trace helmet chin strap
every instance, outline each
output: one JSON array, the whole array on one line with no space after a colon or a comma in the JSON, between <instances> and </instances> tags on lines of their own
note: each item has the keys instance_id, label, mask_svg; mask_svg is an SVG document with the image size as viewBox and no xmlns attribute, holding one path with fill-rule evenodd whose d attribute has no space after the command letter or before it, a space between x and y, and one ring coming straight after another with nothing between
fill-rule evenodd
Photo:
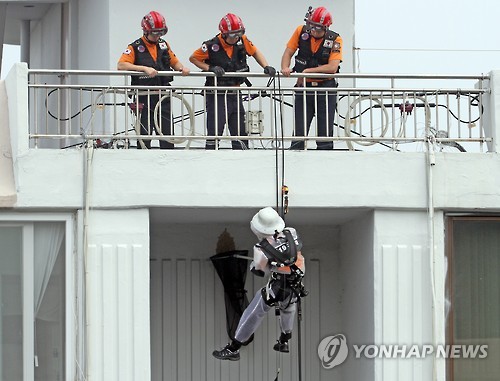
<instances>
[{"instance_id":1,"label":"helmet chin strap","mask_svg":"<svg viewBox=\"0 0 500 381\"><path fill-rule=\"evenodd\" d=\"M232 44L227 41L227 35L226 37L223 33L222 36L223 39L227 44L232 46L237 44L241 37L237 37L239 38L233 43Z\"/></svg>"}]
</instances>

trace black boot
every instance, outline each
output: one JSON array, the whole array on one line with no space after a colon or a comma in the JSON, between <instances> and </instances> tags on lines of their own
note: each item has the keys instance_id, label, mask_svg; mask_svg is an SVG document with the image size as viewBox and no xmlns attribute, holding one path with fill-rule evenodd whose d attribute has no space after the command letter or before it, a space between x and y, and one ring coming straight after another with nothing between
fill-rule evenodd
<instances>
[{"instance_id":1,"label":"black boot","mask_svg":"<svg viewBox=\"0 0 500 381\"><path fill-rule=\"evenodd\" d=\"M233 341L232 343L228 343L225 347L219 350L214 350L212 354L216 358L222 360L227 360L236 361L240 360L240 356L239 349L241 346L241 344L237 342Z\"/></svg>"},{"instance_id":2,"label":"black boot","mask_svg":"<svg viewBox=\"0 0 500 381\"><path fill-rule=\"evenodd\" d=\"M273 347L274 350L280 352L287 353L289 352L289 348L288 341L291 337L291 332L287 333L282 332L278 341Z\"/></svg>"}]
</instances>

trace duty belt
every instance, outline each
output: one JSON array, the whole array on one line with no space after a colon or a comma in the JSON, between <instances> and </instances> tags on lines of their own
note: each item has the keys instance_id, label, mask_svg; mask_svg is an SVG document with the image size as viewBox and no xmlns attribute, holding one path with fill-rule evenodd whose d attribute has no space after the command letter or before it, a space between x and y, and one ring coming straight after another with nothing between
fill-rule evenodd
<instances>
[{"instance_id":1,"label":"duty belt","mask_svg":"<svg viewBox=\"0 0 500 381\"><path fill-rule=\"evenodd\" d=\"M331 78L333 79L329 79L321 81L316 81L306 82L306 86L309 85L312 87L317 87L322 85L326 82L330 82L331 81L333 82L333 86L325 86L328 87L336 87L336 83L335 79Z\"/></svg>"}]
</instances>

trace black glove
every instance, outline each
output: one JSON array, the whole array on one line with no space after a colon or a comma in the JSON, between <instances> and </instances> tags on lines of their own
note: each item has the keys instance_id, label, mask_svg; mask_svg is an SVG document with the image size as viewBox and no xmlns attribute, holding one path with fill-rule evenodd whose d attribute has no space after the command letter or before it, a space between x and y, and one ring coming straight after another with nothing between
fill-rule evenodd
<instances>
[{"instance_id":1,"label":"black glove","mask_svg":"<svg viewBox=\"0 0 500 381\"><path fill-rule=\"evenodd\" d=\"M272 77L275 76L276 72L276 69L274 67L270 66L266 66L265 68L264 66L264 74L266 74Z\"/></svg>"},{"instance_id":2,"label":"black glove","mask_svg":"<svg viewBox=\"0 0 500 381\"><path fill-rule=\"evenodd\" d=\"M224 75L225 74L225 70L222 67L218 66L209 66L209 71L213 72L218 77L220 77Z\"/></svg>"},{"instance_id":3,"label":"black glove","mask_svg":"<svg viewBox=\"0 0 500 381\"><path fill-rule=\"evenodd\" d=\"M261 277L264 277L265 274L263 270L258 270L253 267L252 266L251 271L254 275Z\"/></svg>"}]
</instances>

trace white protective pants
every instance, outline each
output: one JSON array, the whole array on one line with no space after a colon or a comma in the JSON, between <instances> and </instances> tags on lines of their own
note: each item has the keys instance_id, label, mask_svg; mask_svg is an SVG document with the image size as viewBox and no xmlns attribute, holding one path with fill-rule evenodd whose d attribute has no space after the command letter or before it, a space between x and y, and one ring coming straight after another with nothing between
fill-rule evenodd
<instances>
[{"instance_id":1,"label":"white protective pants","mask_svg":"<svg viewBox=\"0 0 500 381\"><path fill-rule=\"evenodd\" d=\"M243 313L239 322L235 335L235 339L241 343L246 342L257 329L262 322L266 313L272 308L264 302L261 290L258 290L254 297ZM296 308L295 303L289 303L286 301L279 303L280 313L280 327L282 333L291 333L293 327Z\"/></svg>"}]
</instances>

